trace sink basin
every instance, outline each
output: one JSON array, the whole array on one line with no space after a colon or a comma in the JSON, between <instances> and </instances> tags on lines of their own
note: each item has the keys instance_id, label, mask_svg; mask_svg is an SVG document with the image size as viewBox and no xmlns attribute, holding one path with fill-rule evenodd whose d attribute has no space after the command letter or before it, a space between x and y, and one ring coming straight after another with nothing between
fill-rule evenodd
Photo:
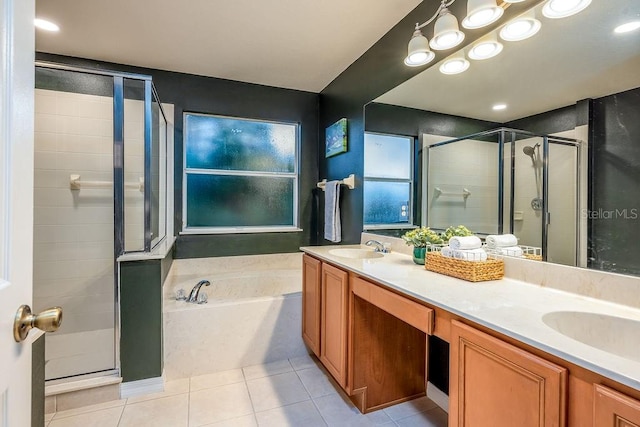
<instances>
[{"instance_id":1,"label":"sink basin","mask_svg":"<svg viewBox=\"0 0 640 427\"><path fill-rule=\"evenodd\" d=\"M329 251L329 254L340 257L355 259L367 259L380 258L384 256L382 253L376 252L372 250L366 249L359 249L342 248L338 249L333 249Z\"/></svg>"},{"instance_id":2,"label":"sink basin","mask_svg":"<svg viewBox=\"0 0 640 427\"><path fill-rule=\"evenodd\" d=\"M640 321L636 320L588 312L559 311L545 314L542 319L545 324L560 333L570 338L612 354L631 360L640 362Z\"/></svg>"}]
</instances>

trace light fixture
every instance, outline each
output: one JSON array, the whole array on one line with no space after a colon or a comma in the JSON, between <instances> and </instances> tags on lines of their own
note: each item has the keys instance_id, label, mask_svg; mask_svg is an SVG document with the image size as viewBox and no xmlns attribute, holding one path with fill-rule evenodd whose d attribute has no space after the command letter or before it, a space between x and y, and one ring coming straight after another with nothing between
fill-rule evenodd
<instances>
[{"instance_id":1,"label":"light fixture","mask_svg":"<svg viewBox=\"0 0 640 427\"><path fill-rule=\"evenodd\" d=\"M35 18L34 21L34 25L38 28L43 30L52 32L56 32L60 29L58 25L50 21L40 18Z\"/></svg>"},{"instance_id":2,"label":"light fixture","mask_svg":"<svg viewBox=\"0 0 640 427\"><path fill-rule=\"evenodd\" d=\"M505 4L506 3L518 3L526 1L527 0L503 0Z\"/></svg>"},{"instance_id":3,"label":"light fixture","mask_svg":"<svg viewBox=\"0 0 640 427\"><path fill-rule=\"evenodd\" d=\"M505 110L507 107L507 105L503 103L499 103L501 104L497 104L493 105L492 109L496 111Z\"/></svg>"},{"instance_id":4,"label":"light fixture","mask_svg":"<svg viewBox=\"0 0 640 427\"><path fill-rule=\"evenodd\" d=\"M634 31L640 29L640 21L633 21L617 26L614 30L615 33L620 34L629 32Z\"/></svg>"},{"instance_id":5,"label":"light fixture","mask_svg":"<svg viewBox=\"0 0 640 427\"><path fill-rule=\"evenodd\" d=\"M408 45L408 54L404 62L407 66L419 66L424 65L430 62L434 59L435 55L429 48L429 43L427 38L422 33L419 28L414 31L413 36Z\"/></svg>"},{"instance_id":6,"label":"light fixture","mask_svg":"<svg viewBox=\"0 0 640 427\"><path fill-rule=\"evenodd\" d=\"M468 54L469 58L476 60L482 60L491 58L497 56L503 49L503 45L500 43L494 37L479 41L473 45Z\"/></svg>"},{"instance_id":7,"label":"light fixture","mask_svg":"<svg viewBox=\"0 0 640 427\"><path fill-rule=\"evenodd\" d=\"M459 56L455 56L445 61L440 65L439 69L441 73L449 75L457 74L461 73L465 71L469 68L470 64L464 57Z\"/></svg>"},{"instance_id":8,"label":"light fixture","mask_svg":"<svg viewBox=\"0 0 640 427\"><path fill-rule=\"evenodd\" d=\"M450 12L447 7L443 7L440 11L434 25L434 36L430 43L430 47L435 50L443 50L450 49L460 44L464 39L466 35L459 30L457 18L452 14Z\"/></svg>"},{"instance_id":9,"label":"light fixture","mask_svg":"<svg viewBox=\"0 0 640 427\"><path fill-rule=\"evenodd\" d=\"M498 20L503 15L504 11L501 7L497 7L496 0L468 0L467 7L467 16L463 19L462 24L463 27L469 29L475 29L484 27Z\"/></svg>"},{"instance_id":10,"label":"light fixture","mask_svg":"<svg viewBox=\"0 0 640 427\"><path fill-rule=\"evenodd\" d=\"M542 12L545 17L554 19L567 17L578 13L590 5L592 0L548 0L544 6Z\"/></svg>"},{"instance_id":11,"label":"light fixture","mask_svg":"<svg viewBox=\"0 0 640 427\"><path fill-rule=\"evenodd\" d=\"M539 31L541 27L541 22L535 18L535 12L533 9L508 22L500 31L500 37L506 41L520 41L531 37Z\"/></svg>"}]
</instances>

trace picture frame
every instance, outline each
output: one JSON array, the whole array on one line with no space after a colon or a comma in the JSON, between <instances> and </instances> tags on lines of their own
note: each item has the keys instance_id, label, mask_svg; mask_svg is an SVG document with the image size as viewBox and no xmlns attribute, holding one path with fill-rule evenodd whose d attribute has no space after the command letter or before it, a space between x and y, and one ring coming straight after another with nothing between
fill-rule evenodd
<instances>
[{"instance_id":1,"label":"picture frame","mask_svg":"<svg viewBox=\"0 0 640 427\"><path fill-rule=\"evenodd\" d=\"M347 127L347 118L343 118L326 128L325 135L326 144L325 149L325 158L327 158L346 152L348 148Z\"/></svg>"}]
</instances>

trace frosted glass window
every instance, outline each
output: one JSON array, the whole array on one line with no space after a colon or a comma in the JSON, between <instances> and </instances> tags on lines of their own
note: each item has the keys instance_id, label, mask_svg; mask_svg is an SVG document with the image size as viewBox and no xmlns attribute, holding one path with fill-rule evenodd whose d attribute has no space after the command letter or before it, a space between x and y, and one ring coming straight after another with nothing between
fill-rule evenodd
<instances>
[{"instance_id":1,"label":"frosted glass window","mask_svg":"<svg viewBox=\"0 0 640 427\"><path fill-rule=\"evenodd\" d=\"M184 117L185 137L184 220L186 229L217 230L244 228L268 228L297 228L298 154L298 125L186 113Z\"/></svg>"},{"instance_id":2,"label":"frosted glass window","mask_svg":"<svg viewBox=\"0 0 640 427\"><path fill-rule=\"evenodd\" d=\"M413 189L413 137L365 133L364 156L364 222L365 228L401 227L413 225L413 203L412 199Z\"/></svg>"}]
</instances>

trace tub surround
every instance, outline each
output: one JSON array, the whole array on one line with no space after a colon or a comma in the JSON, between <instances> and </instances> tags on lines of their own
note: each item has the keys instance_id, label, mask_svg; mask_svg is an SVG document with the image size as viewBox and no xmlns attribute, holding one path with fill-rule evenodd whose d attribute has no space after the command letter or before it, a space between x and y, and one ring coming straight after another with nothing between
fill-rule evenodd
<instances>
[{"instance_id":1,"label":"tub surround","mask_svg":"<svg viewBox=\"0 0 640 427\"><path fill-rule=\"evenodd\" d=\"M542 316L548 312L565 311L588 312L620 317L640 321L640 307L617 304L605 300L595 299L601 296L621 302L636 303L630 296L636 297L640 292L640 278L630 278L624 287L629 299L616 298L606 288L616 287L620 277L616 275L597 273L569 267L524 260L505 259L507 277L498 281L472 283L426 271L412 262L411 258L400 253L391 253L375 259L352 259L333 256L328 252L337 246L300 248L308 254L388 287L398 292L497 332L532 347L640 391L640 361L634 361L595 348L566 337L543 323ZM538 281L531 283L523 282L524 278ZM360 248L360 245L348 246L338 246ZM551 288L558 285L562 290ZM579 294L566 291L573 290Z\"/></svg>"}]
</instances>

